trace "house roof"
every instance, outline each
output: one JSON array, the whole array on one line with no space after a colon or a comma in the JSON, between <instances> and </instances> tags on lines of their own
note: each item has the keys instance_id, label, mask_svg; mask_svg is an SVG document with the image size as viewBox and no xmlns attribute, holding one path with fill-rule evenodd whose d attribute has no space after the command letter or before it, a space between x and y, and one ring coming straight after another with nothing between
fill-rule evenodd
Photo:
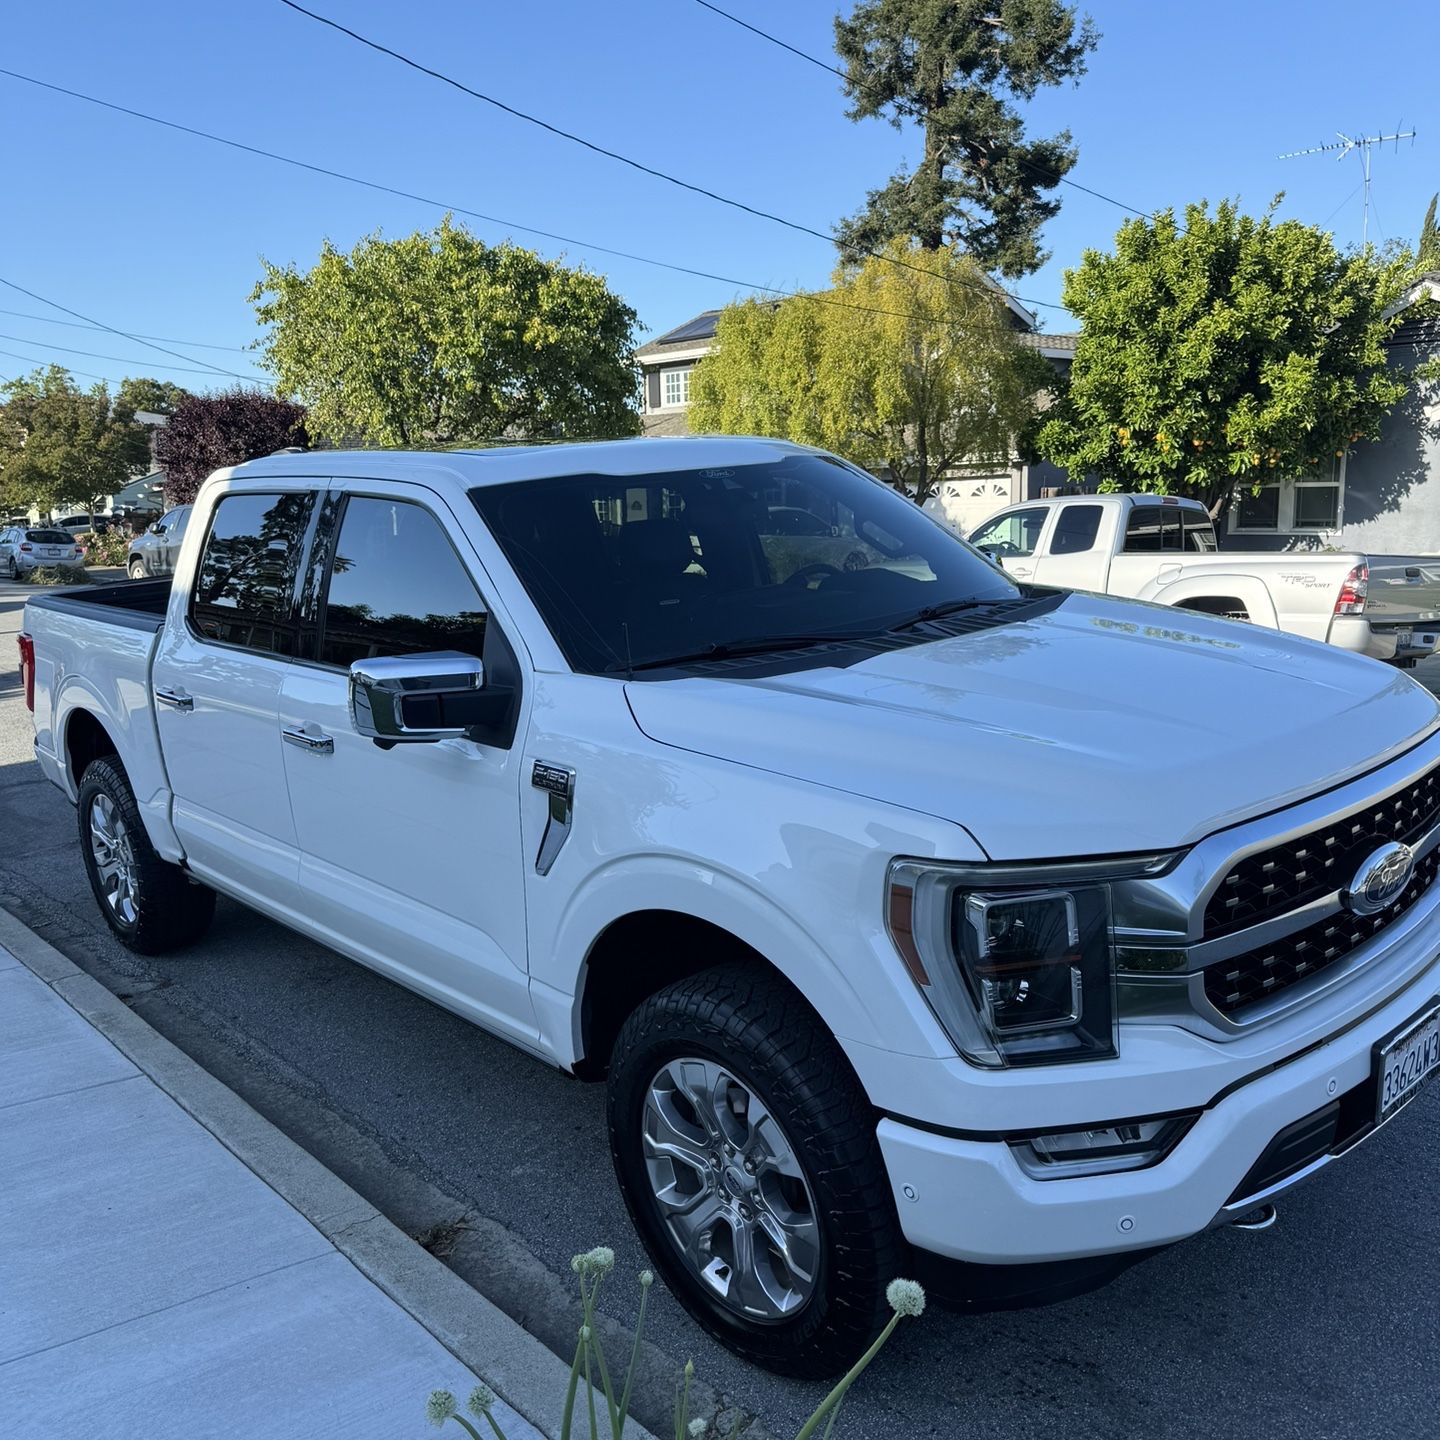
<instances>
[{"instance_id":1,"label":"house roof","mask_svg":"<svg viewBox=\"0 0 1440 1440\"><path fill-rule=\"evenodd\" d=\"M1073 360L1080 332L1042 333L1022 333L1017 337L1022 345L1035 349L1048 358L1068 360Z\"/></svg>"},{"instance_id":2,"label":"house roof","mask_svg":"<svg viewBox=\"0 0 1440 1440\"><path fill-rule=\"evenodd\" d=\"M637 349L636 358L641 360L662 356L670 351L694 349L704 347L706 342L714 340L721 310L716 309L705 311Z\"/></svg>"}]
</instances>

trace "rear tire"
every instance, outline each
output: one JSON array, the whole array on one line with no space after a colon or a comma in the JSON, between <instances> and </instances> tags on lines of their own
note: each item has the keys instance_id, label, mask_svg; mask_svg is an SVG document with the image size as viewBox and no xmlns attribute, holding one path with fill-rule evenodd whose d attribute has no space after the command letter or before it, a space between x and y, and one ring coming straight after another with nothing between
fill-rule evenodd
<instances>
[{"instance_id":1,"label":"rear tire","mask_svg":"<svg viewBox=\"0 0 1440 1440\"><path fill-rule=\"evenodd\" d=\"M127 569L128 578L132 580L144 580L147 576L146 568L143 560L136 558L129 561Z\"/></svg>"},{"instance_id":2,"label":"rear tire","mask_svg":"<svg viewBox=\"0 0 1440 1440\"><path fill-rule=\"evenodd\" d=\"M884 1288L904 1270L907 1255L876 1134L875 1113L840 1048L802 997L777 977L752 965L715 968L674 983L647 999L626 1021L616 1042L609 1079L609 1124L614 1164L632 1219L669 1286L698 1322L736 1353L776 1373L814 1379L838 1374L864 1350L889 1316Z\"/></svg>"},{"instance_id":3,"label":"rear tire","mask_svg":"<svg viewBox=\"0 0 1440 1440\"><path fill-rule=\"evenodd\" d=\"M120 944L140 954L156 955L194 943L206 932L212 920L216 898L214 891L192 882L181 868L162 859L151 844L123 768L113 756L92 760L80 780L77 809L81 845L88 879L102 915Z\"/></svg>"}]
</instances>

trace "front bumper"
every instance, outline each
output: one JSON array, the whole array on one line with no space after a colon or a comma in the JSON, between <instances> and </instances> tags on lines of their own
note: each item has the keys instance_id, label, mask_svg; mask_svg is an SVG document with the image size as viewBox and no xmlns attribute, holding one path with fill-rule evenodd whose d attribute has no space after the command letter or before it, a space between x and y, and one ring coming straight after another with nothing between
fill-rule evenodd
<instances>
[{"instance_id":1,"label":"front bumper","mask_svg":"<svg viewBox=\"0 0 1440 1440\"><path fill-rule=\"evenodd\" d=\"M1239 1216L1329 1164L1363 1133L1254 1193L1241 1192L1278 1135L1348 1096L1353 1106L1372 1080L1374 1046L1421 1012L1440 995L1440 960L1436 960L1379 1008L1321 1044L1223 1092L1203 1112L1173 1151L1161 1162L1144 1169L1086 1177L1038 1180L1026 1175L1003 1140L966 1138L931 1131L887 1117L877 1130L904 1234L915 1247L951 1259L990 1265L1038 1264L1152 1249L1179 1241ZM1143 1088L1130 1116L1146 1114Z\"/></svg>"}]
</instances>

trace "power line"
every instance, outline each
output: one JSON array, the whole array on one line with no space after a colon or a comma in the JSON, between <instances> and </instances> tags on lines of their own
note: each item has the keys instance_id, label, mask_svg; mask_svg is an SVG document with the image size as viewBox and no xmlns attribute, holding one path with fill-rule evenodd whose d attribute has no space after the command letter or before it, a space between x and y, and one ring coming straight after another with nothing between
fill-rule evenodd
<instances>
[{"instance_id":1,"label":"power line","mask_svg":"<svg viewBox=\"0 0 1440 1440\"><path fill-rule=\"evenodd\" d=\"M923 110L890 96L885 96L871 83L853 80L847 72L706 0L694 0L701 7L857 88L866 90L908 117L923 122L927 118ZM1019 163L1032 171L1103 201L1140 218L1153 219L1153 212L1143 211L1104 193L1069 179L1060 173L1027 159L1016 157Z\"/></svg>"},{"instance_id":2,"label":"power line","mask_svg":"<svg viewBox=\"0 0 1440 1440\"><path fill-rule=\"evenodd\" d=\"M106 384L110 383L110 377L74 369L68 366L64 367L70 374L101 381ZM40 363L32 358L21 355L15 352L0 350L0 355L19 360L29 365ZM13 383L21 377L17 377L3 383Z\"/></svg>"},{"instance_id":3,"label":"power line","mask_svg":"<svg viewBox=\"0 0 1440 1440\"><path fill-rule=\"evenodd\" d=\"M124 365L132 365L152 369L204 375L211 375L210 371L193 367L170 365L127 357L119 357L61 345L50 342L0 332L0 339L26 344L36 348L108 360ZM257 383L265 383L262 376L253 377Z\"/></svg>"},{"instance_id":4,"label":"power line","mask_svg":"<svg viewBox=\"0 0 1440 1440\"><path fill-rule=\"evenodd\" d=\"M330 18L308 9L294 0L279 0L283 5L370 48L490 106L609 159L677 187L756 217L834 245L834 235L685 180L606 147L513 106L366 36ZM929 276L929 271L893 256L862 249L860 254ZM1063 310L1064 306L1012 294L996 284L995 290L1023 303ZM948 282L979 290L988 288L977 283L956 280Z\"/></svg>"},{"instance_id":5,"label":"power line","mask_svg":"<svg viewBox=\"0 0 1440 1440\"><path fill-rule=\"evenodd\" d=\"M29 312L23 312L0 308L0 314L64 327L103 331L105 327L58 319ZM139 338L189 346L193 348L206 348L243 353L250 353L250 347L201 342L149 335L143 335Z\"/></svg>"},{"instance_id":6,"label":"power line","mask_svg":"<svg viewBox=\"0 0 1440 1440\"><path fill-rule=\"evenodd\" d=\"M808 298L827 305L918 321L924 317L859 304L816 292L798 291L710 272L568 236L521 223L268 150L144 112L1 67L1 75L150 123L293 167L508 229L645 265L772 295L778 298ZM102 325L87 328L108 329Z\"/></svg>"},{"instance_id":7,"label":"power line","mask_svg":"<svg viewBox=\"0 0 1440 1440\"><path fill-rule=\"evenodd\" d=\"M107 325L28 289L0 275L0 284L5 286L82 321L146 347L185 361L197 361L198 357L186 355L112 326ZM246 375L201 361L208 370L237 379L254 382L254 377Z\"/></svg>"}]
</instances>

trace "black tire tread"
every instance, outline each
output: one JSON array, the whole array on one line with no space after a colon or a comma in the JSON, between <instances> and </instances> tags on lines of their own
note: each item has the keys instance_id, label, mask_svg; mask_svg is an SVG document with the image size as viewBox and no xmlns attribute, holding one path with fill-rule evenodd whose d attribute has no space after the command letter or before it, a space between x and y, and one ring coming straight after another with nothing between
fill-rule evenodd
<instances>
[{"instance_id":1,"label":"black tire tread","mask_svg":"<svg viewBox=\"0 0 1440 1440\"><path fill-rule=\"evenodd\" d=\"M151 843L123 767L114 755L94 759L85 769L79 785L77 810L84 864L98 907L118 942L139 954L156 955L182 948L200 939L210 927L216 903L215 891L191 881L180 867L161 859ZM116 803L127 830L140 877L138 916L134 927L121 923L104 900L90 847L88 811L90 798L101 789Z\"/></svg>"},{"instance_id":2,"label":"black tire tread","mask_svg":"<svg viewBox=\"0 0 1440 1440\"><path fill-rule=\"evenodd\" d=\"M737 963L704 971L670 985L643 1001L623 1026L612 1059L612 1075L630 1068L632 1057L690 1041L747 1057L746 1066L771 1105L777 1103L776 1087L785 1097L784 1125L792 1143L803 1155L830 1236L835 1263L828 1292L805 1307L785 1338L772 1327L743 1327L700 1312L696 1317L731 1348L765 1367L800 1378L825 1378L842 1370L869 1344L889 1316L884 1287L907 1268L908 1250L901 1233L876 1132L876 1114L845 1056L811 1006L788 983L759 964ZM617 1139L612 1085L611 1134L617 1170L633 1213ZM681 1264L658 1244L651 1249L667 1276Z\"/></svg>"}]
</instances>

